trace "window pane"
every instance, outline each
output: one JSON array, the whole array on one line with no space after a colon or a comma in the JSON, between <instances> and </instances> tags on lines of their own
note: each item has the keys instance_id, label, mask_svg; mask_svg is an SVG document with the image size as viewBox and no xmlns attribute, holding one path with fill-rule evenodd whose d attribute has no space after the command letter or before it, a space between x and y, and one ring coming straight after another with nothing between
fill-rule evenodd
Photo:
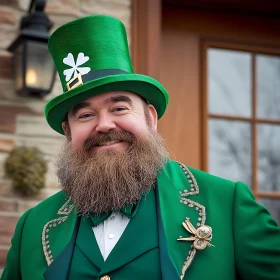
<instances>
[{"instance_id":1,"label":"window pane","mask_svg":"<svg viewBox=\"0 0 280 280\"><path fill-rule=\"evenodd\" d=\"M26 82L26 86L33 88L40 88L46 90L50 88L53 77L54 69L54 64L51 56L47 49L47 45L44 43L32 41L27 41L27 57Z\"/></svg>"},{"instance_id":2,"label":"window pane","mask_svg":"<svg viewBox=\"0 0 280 280\"><path fill-rule=\"evenodd\" d=\"M251 90L252 86L251 83L252 79L251 77L252 67L251 63L252 57L250 53L226 50L218 49L208 49L208 74L209 112L215 114L223 114L235 116L251 117Z\"/></svg>"},{"instance_id":3,"label":"window pane","mask_svg":"<svg viewBox=\"0 0 280 280\"><path fill-rule=\"evenodd\" d=\"M270 213L273 218L278 222L278 225L280 225L280 200L278 199L265 198L261 198L260 200L259 198L259 203L266 207Z\"/></svg>"},{"instance_id":4,"label":"window pane","mask_svg":"<svg viewBox=\"0 0 280 280\"><path fill-rule=\"evenodd\" d=\"M280 191L280 152L279 148L280 138L280 126L275 125L259 124L258 127L258 187L260 191Z\"/></svg>"},{"instance_id":5,"label":"window pane","mask_svg":"<svg viewBox=\"0 0 280 280\"><path fill-rule=\"evenodd\" d=\"M210 119L209 124L209 172L215 175L234 181L241 181L251 186L252 169L251 166L251 126L249 123L234 121Z\"/></svg>"},{"instance_id":6,"label":"window pane","mask_svg":"<svg viewBox=\"0 0 280 280\"><path fill-rule=\"evenodd\" d=\"M257 98L257 115L261 118L280 119L280 105L279 107L280 101L280 57L264 55L257 55L257 91L258 89Z\"/></svg>"}]
</instances>

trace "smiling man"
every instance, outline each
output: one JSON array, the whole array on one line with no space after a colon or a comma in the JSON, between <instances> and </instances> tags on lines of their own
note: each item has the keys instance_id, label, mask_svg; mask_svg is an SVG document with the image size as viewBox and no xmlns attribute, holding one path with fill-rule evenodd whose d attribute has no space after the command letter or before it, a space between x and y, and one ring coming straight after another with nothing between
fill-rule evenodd
<instances>
[{"instance_id":1,"label":"smiling man","mask_svg":"<svg viewBox=\"0 0 280 280\"><path fill-rule=\"evenodd\" d=\"M227 280L241 279L280 280L280 229L267 210L256 202L248 187L242 183L237 183L213 176L169 159L162 137L157 132L157 123L167 108L169 96L164 87L156 80L150 77L134 73L130 60L125 29L120 20L102 15L93 15L67 23L56 30L49 39L49 48L60 77L63 93L49 101L45 109L46 120L55 131L65 135L65 143L57 161L57 174L62 190L25 213L18 222L7 259L7 263L1 280L53 280L80 279L121 280L125 279L146 280L204 279Z\"/></svg>"},{"instance_id":2,"label":"smiling man","mask_svg":"<svg viewBox=\"0 0 280 280\"><path fill-rule=\"evenodd\" d=\"M165 148L161 136L156 132L157 124L157 113L153 105L148 104L136 94L118 91L113 91L92 97L77 104L70 110L65 121L62 126L67 138L67 142L59 158L57 173L59 179L64 190L76 205L79 212L84 216L94 212L98 215L103 212L112 211L117 211L127 204L136 204L140 199L142 195L148 192L153 184L158 173L166 163L168 159L168 154Z\"/></svg>"}]
</instances>

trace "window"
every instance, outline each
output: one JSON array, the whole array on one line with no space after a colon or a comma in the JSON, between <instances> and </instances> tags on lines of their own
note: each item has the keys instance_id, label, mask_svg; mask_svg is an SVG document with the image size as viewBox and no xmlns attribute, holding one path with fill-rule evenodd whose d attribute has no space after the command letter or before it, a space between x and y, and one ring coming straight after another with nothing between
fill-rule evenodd
<instances>
[{"instance_id":1,"label":"window","mask_svg":"<svg viewBox=\"0 0 280 280\"><path fill-rule=\"evenodd\" d=\"M206 76L205 121L206 128L207 154L205 158L209 173L235 181L242 181L251 187L254 194L261 204L265 205L276 220L280 223L280 51L275 50L269 51L263 49L257 50L246 46L211 44L205 46L206 67L204 67Z\"/></svg>"}]
</instances>

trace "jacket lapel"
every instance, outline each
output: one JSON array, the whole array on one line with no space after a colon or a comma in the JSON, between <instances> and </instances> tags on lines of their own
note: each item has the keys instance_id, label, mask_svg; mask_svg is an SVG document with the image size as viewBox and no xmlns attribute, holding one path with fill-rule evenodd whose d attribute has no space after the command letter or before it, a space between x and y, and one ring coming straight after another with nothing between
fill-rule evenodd
<instances>
[{"instance_id":1,"label":"jacket lapel","mask_svg":"<svg viewBox=\"0 0 280 280\"><path fill-rule=\"evenodd\" d=\"M47 269L44 274L44 279L47 280L67 280L68 278L69 269L71 264L73 254L77 236L79 228L81 218L76 219L76 223L72 237L70 241L65 248L58 256L50 265Z\"/></svg>"},{"instance_id":2,"label":"jacket lapel","mask_svg":"<svg viewBox=\"0 0 280 280\"><path fill-rule=\"evenodd\" d=\"M206 218L205 207L202 205L195 201L195 196L199 194L199 188L194 177L187 167L177 162L169 161L158 176L157 185L157 198L158 220L160 251L162 274L163 279L183 279L187 270L191 264L196 254L196 250L193 246L193 241L184 242L178 240L179 237L188 238L192 236L184 227L182 224L188 217L189 220L196 229L205 224Z\"/></svg>"},{"instance_id":3,"label":"jacket lapel","mask_svg":"<svg viewBox=\"0 0 280 280\"><path fill-rule=\"evenodd\" d=\"M75 210L74 211L74 206L70 199L58 210L55 218L51 220L46 223L43 229L42 236L42 242L44 255L47 263L48 267L44 275L46 280L57 280L55 279L65 280L57 275L57 273L53 273L55 270L56 265L51 266L54 261L58 260L62 265L63 262L64 266L60 266L59 269L62 275L67 275L69 267L74 246L73 243L76 238L78 227L77 218L77 214ZM60 262L62 260L57 257L61 254L63 255L64 250L70 250L71 255L66 254L68 258L67 261Z\"/></svg>"},{"instance_id":4,"label":"jacket lapel","mask_svg":"<svg viewBox=\"0 0 280 280\"><path fill-rule=\"evenodd\" d=\"M91 218L88 218L82 217L81 223L78 235L76 242L76 244L86 257L96 266L101 270L103 265L104 265L104 261L97 242L94 233L92 229L92 225L89 220Z\"/></svg>"},{"instance_id":5,"label":"jacket lapel","mask_svg":"<svg viewBox=\"0 0 280 280\"><path fill-rule=\"evenodd\" d=\"M178 279L179 277L179 271L169 253L169 251L167 245L167 241L165 229L163 222L163 218L162 216L161 209L164 207L159 204L162 199L159 199L159 195L158 188L157 186L156 193L156 198L158 202L157 205L158 227L159 242L160 254L160 259L162 278L164 280L174 279Z\"/></svg>"}]
</instances>

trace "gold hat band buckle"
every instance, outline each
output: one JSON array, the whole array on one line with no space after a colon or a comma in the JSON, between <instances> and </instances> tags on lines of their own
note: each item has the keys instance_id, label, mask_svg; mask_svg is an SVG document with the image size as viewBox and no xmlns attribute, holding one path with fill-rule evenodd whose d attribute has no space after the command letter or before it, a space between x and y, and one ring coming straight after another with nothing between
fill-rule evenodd
<instances>
[{"instance_id":1,"label":"gold hat band buckle","mask_svg":"<svg viewBox=\"0 0 280 280\"><path fill-rule=\"evenodd\" d=\"M80 73L75 76L66 84L67 88L68 91L77 87L78 86L83 84L81 73Z\"/></svg>"}]
</instances>

